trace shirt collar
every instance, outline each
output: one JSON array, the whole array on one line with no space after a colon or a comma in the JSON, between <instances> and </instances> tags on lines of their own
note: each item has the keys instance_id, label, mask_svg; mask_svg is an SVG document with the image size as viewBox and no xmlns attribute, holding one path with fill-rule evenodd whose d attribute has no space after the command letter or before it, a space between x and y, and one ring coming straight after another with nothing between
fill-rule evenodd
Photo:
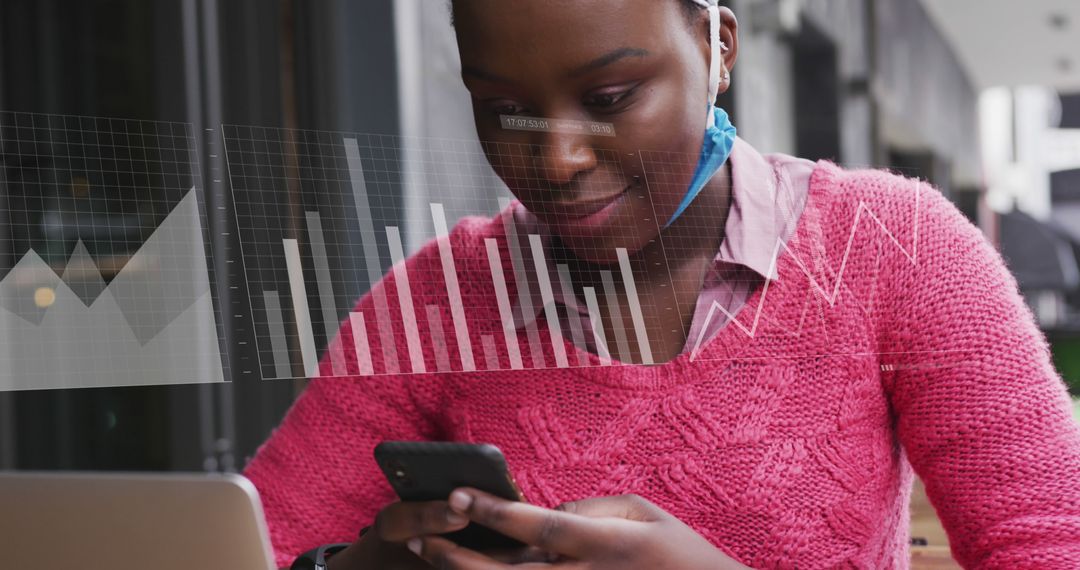
<instances>
[{"instance_id":1,"label":"shirt collar","mask_svg":"<svg viewBox=\"0 0 1080 570\"><path fill-rule=\"evenodd\" d=\"M803 204L797 202L801 194L792 191L793 182L784 162L802 160L782 155L764 156L741 138L736 138L729 158L732 180L732 197L723 240L715 257L712 269L706 276L704 288L721 277L720 266L725 263L745 266L766 279L779 279L773 261L778 241L791 235ZM522 316L519 328L534 320L544 308L535 273L536 269L530 246L530 235L539 235L546 253L550 239L550 228L515 200L502 214L507 231L515 233L525 275L516 276L528 280L532 305L530 312L523 309L520 297L516 301L515 313ZM582 314L589 314L585 303L575 297L567 300L561 290L557 268L549 257L545 256L554 301Z\"/></svg>"},{"instance_id":2,"label":"shirt collar","mask_svg":"<svg viewBox=\"0 0 1080 570\"><path fill-rule=\"evenodd\" d=\"M775 223L777 183L773 165L741 138L736 138L730 157L732 183L731 188L732 201L725 226L724 237L715 260L747 266L762 276L775 279L775 268L771 267L773 252L779 232Z\"/></svg>"}]
</instances>

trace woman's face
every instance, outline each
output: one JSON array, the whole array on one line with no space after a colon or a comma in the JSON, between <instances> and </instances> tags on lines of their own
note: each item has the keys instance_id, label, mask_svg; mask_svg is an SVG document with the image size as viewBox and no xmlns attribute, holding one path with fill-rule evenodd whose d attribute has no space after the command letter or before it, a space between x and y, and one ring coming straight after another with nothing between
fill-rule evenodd
<instances>
[{"instance_id":1,"label":"woman's face","mask_svg":"<svg viewBox=\"0 0 1080 570\"><path fill-rule=\"evenodd\" d=\"M709 46L705 11L691 23L678 0L459 0L454 3L463 79L472 96L476 128L490 164L527 209L549 225L578 257L598 263L616 260L616 247L636 252L655 239L682 199L693 173L702 144L707 108ZM583 132L552 132L503 129L500 115L611 123L615 137ZM723 37L728 46L734 46L734 26L725 26ZM734 18L725 10L725 25Z\"/></svg>"}]
</instances>

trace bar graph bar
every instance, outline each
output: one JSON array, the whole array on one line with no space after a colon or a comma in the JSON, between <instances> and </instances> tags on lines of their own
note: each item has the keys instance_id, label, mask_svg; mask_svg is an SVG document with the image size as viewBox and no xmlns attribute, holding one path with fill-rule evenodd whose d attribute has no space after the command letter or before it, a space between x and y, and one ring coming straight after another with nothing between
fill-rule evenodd
<instances>
[{"instance_id":1,"label":"bar graph bar","mask_svg":"<svg viewBox=\"0 0 1080 570\"><path fill-rule=\"evenodd\" d=\"M643 315L627 251L625 248L617 248L616 250L624 286L629 304L639 350L643 364L650 365L654 364L651 348Z\"/></svg>"},{"instance_id":2,"label":"bar graph bar","mask_svg":"<svg viewBox=\"0 0 1080 570\"><path fill-rule=\"evenodd\" d=\"M412 371L416 373L426 373L426 367L414 309L411 287L405 264L405 259L398 226L387 226L385 230L393 264L392 269L396 284L400 309Z\"/></svg>"},{"instance_id":3,"label":"bar graph bar","mask_svg":"<svg viewBox=\"0 0 1080 570\"><path fill-rule=\"evenodd\" d=\"M549 336L557 367L564 368L569 366L562 338L562 334L547 266L543 245L540 236L535 234L530 234L529 239L538 282L541 292L541 298L549 332Z\"/></svg>"},{"instance_id":4,"label":"bar graph bar","mask_svg":"<svg viewBox=\"0 0 1080 570\"><path fill-rule=\"evenodd\" d=\"M288 353L283 314L277 291L268 290L263 292L265 311L270 338L275 377L281 379L292 377L291 364Z\"/></svg>"},{"instance_id":5,"label":"bar graph bar","mask_svg":"<svg viewBox=\"0 0 1080 570\"><path fill-rule=\"evenodd\" d=\"M472 371L476 370L468 328L454 261L444 209L442 203L431 203L430 205L445 281L450 302L451 315L462 365L464 371Z\"/></svg>"},{"instance_id":6,"label":"bar graph bar","mask_svg":"<svg viewBox=\"0 0 1080 570\"><path fill-rule=\"evenodd\" d=\"M285 238L283 243L288 272L294 317L297 327L305 376L310 378L318 376L318 357L312 328L300 254L297 240Z\"/></svg>"},{"instance_id":7,"label":"bar graph bar","mask_svg":"<svg viewBox=\"0 0 1080 570\"><path fill-rule=\"evenodd\" d=\"M431 341L435 355L437 371L442 372L447 372L451 370L448 348L446 342L441 308L437 305L426 305L425 308Z\"/></svg>"},{"instance_id":8,"label":"bar graph bar","mask_svg":"<svg viewBox=\"0 0 1080 570\"><path fill-rule=\"evenodd\" d=\"M588 366L589 362L588 355L586 351L586 344L579 314L576 310L566 305L566 310L572 337L574 343L578 348L576 353L579 366ZM572 303L576 304L571 278L567 264L557 264L557 271L559 278L562 296L566 303Z\"/></svg>"},{"instance_id":9,"label":"bar graph bar","mask_svg":"<svg viewBox=\"0 0 1080 570\"><path fill-rule=\"evenodd\" d=\"M492 279L495 290L506 345L511 368L516 370L523 368L523 364L510 302L506 284L497 240L493 238L486 238L485 242Z\"/></svg>"},{"instance_id":10,"label":"bar graph bar","mask_svg":"<svg viewBox=\"0 0 1080 570\"><path fill-rule=\"evenodd\" d=\"M323 325L334 376L346 376L346 368L342 344L331 342L337 334L339 322L336 310L336 302L325 244L325 240L320 214L316 211L306 211L307 228L314 261Z\"/></svg>"},{"instance_id":11,"label":"bar graph bar","mask_svg":"<svg viewBox=\"0 0 1080 570\"><path fill-rule=\"evenodd\" d=\"M360 312L351 312L349 315L355 350L357 358L359 375L370 375L374 373L370 350L369 342L364 314Z\"/></svg>"},{"instance_id":12,"label":"bar graph bar","mask_svg":"<svg viewBox=\"0 0 1080 570\"><path fill-rule=\"evenodd\" d=\"M619 359L625 363L633 362L628 340L625 333L625 326L619 301L612 273L607 270L601 270L601 277L612 325L616 338L616 343L619 353Z\"/></svg>"},{"instance_id":13,"label":"bar graph bar","mask_svg":"<svg viewBox=\"0 0 1080 570\"><path fill-rule=\"evenodd\" d=\"M493 335L482 335L481 339L484 352L486 370L499 370L500 366L498 356L497 349Z\"/></svg>"},{"instance_id":14,"label":"bar graph bar","mask_svg":"<svg viewBox=\"0 0 1080 570\"><path fill-rule=\"evenodd\" d=\"M606 336L603 325L602 316L600 311L596 293L594 287L582 287L590 317L590 321L597 349L597 354L602 365L607 366L612 364L611 356L607 344Z\"/></svg>"},{"instance_id":15,"label":"bar graph bar","mask_svg":"<svg viewBox=\"0 0 1080 570\"><path fill-rule=\"evenodd\" d=\"M511 211L504 218L504 229L513 269L519 310L527 316L526 331L534 369L547 367L541 344L539 333L536 322L530 280L525 268L515 220ZM510 205L510 200L504 197L499 200L501 210L507 211ZM524 320L522 314L518 316Z\"/></svg>"},{"instance_id":16,"label":"bar graph bar","mask_svg":"<svg viewBox=\"0 0 1080 570\"><path fill-rule=\"evenodd\" d=\"M372 294L375 307L377 324L386 372L392 374L400 371L389 308L384 290L373 287L382 278L382 272L363 168L356 139L345 137L344 142L355 206L357 213L368 279L373 288Z\"/></svg>"}]
</instances>

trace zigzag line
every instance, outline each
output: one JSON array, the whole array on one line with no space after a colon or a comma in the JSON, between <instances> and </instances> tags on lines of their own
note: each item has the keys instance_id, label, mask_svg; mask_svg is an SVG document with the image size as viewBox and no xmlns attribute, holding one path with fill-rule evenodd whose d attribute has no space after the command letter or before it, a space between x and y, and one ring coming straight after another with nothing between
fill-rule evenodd
<instances>
[{"instance_id":1,"label":"zigzag line","mask_svg":"<svg viewBox=\"0 0 1080 570\"><path fill-rule=\"evenodd\" d=\"M798 255L790 249L785 241L778 239L773 252L768 275L774 275L781 250L785 251L792 257L818 293L823 297L830 307L834 306L838 297L844 274L861 218L864 212L872 219L912 264L917 265L917 250L919 223L919 206L922 182L918 181L915 187L915 199L912 246L910 254L901 244L895 236L865 202L860 201L852 226L839 270L831 294L818 282ZM695 359L698 353L708 326L717 311L723 313L727 319L751 338L755 338L771 279L766 279L751 326L747 327L725 308L715 301L710 308L690 356L691 360Z\"/></svg>"}]
</instances>

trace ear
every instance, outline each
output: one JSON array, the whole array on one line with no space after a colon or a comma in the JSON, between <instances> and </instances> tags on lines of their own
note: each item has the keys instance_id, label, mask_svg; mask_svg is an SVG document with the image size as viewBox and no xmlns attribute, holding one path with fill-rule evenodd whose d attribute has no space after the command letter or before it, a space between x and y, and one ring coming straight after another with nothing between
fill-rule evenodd
<instances>
[{"instance_id":1,"label":"ear","mask_svg":"<svg viewBox=\"0 0 1080 570\"><path fill-rule=\"evenodd\" d=\"M730 72L736 62L738 51L738 23L734 13L728 7L720 6L719 13L721 24L720 29L721 53L724 60L721 69L721 81L719 91L721 93L726 92L730 87L730 79L723 79L725 72ZM709 65L711 54L710 23L706 12L702 9L698 24L700 42L699 46L702 51L706 65Z\"/></svg>"},{"instance_id":2,"label":"ear","mask_svg":"<svg viewBox=\"0 0 1080 570\"><path fill-rule=\"evenodd\" d=\"M734 13L728 8L723 6L719 8L719 14L721 19L720 36L720 40L727 49L721 48L723 59L723 65L721 71L721 76L720 93L726 92L730 87L730 78L726 80L723 79L725 71L730 72L733 68L737 59L739 45L738 42L738 23Z\"/></svg>"}]
</instances>

